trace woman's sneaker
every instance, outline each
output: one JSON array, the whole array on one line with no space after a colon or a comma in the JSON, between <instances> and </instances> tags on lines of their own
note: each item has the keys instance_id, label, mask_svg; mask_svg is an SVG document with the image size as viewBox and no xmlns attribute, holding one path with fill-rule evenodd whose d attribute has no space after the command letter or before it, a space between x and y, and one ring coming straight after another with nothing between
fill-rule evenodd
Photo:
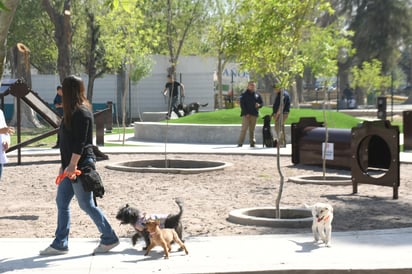
<instances>
[{"instance_id":1,"label":"woman's sneaker","mask_svg":"<svg viewBox=\"0 0 412 274\"><path fill-rule=\"evenodd\" d=\"M45 249L40 251L39 254L43 256L47 256L60 255L67 254L68 252L68 250L59 250L54 248L50 246Z\"/></svg>"},{"instance_id":2,"label":"woman's sneaker","mask_svg":"<svg viewBox=\"0 0 412 274\"><path fill-rule=\"evenodd\" d=\"M106 253L110 251L112 249L118 245L119 245L119 241L118 241L114 243L109 245L99 244L95 249L93 253L93 254L102 253Z\"/></svg>"}]
</instances>

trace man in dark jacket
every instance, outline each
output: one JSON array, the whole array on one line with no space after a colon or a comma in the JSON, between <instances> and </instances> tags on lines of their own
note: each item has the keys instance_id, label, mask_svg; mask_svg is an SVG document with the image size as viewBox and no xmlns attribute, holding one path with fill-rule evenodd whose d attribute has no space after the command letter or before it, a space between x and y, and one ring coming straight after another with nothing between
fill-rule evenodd
<instances>
[{"instance_id":1,"label":"man in dark jacket","mask_svg":"<svg viewBox=\"0 0 412 274\"><path fill-rule=\"evenodd\" d=\"M263 106L263 102L260 94L256 92L256 83L253 81L248 82L248 87L246 91L241 94L240 101L241 110L242 124L240 135L238 141L238 147L242 147L247 130L249 130L249 138L250 146L254 147L256 142L255 137L255 130L257 118L259 114L259 109Z\"/></svg>"}]
</instances>

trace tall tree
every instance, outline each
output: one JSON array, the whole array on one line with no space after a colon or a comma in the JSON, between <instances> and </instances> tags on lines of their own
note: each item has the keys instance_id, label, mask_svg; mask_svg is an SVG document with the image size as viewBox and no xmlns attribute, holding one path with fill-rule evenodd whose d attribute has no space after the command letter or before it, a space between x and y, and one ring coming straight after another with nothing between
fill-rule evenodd
<instances>
[{"instance_id":1,"label":"tall tree","mask_svg":"<svg viewBox=\"0 0 412 274\"><path fill-rule=\"evenodd\" d=\"M218 91L218 108L222 108L223 105L222 100L222 78L223 70L228 61L235 61L235 56L231 52L227 50L232 34L236 32L237 28L236 18L237 2L230 0L214 0L214 9L211 22L208 27L207 41L212 53L216 54L218 62L217 67Z\"/></svg>"},{"instance_id":2,"label":"tall tree","mask_svg":"<svg viewBox=\"0 0 412 274\"><path fill-rule=\"evenodd\" d=\"M412 82L412 43L408 43L406 47L402 50L402 52L399 65L406 77L406 82L407 86L410 86Z\"/></svg>"},{"instance_id":3,"label":"tall tree","mask_svg":"<svg viewBox=\"0 0 412 274\"><path fill-rule=\"evenodd\" d=\"M209 1L201 0L167 0L151 1L147 0L146 4L150 6L150 14L147 13L148 19L155 24L159 25L160 36L164 37L154 51L160 54L167 54L169 57L170 66L168 69L168 74L175 74L178 60L184 49L185 44L188 40L192 42L203 39L199 33L203 32L205 25L202 25L205 21L208 15ZM196 43L192 43L189 51L194 50Z\"/></svg>"},{"instance_id":4,"label":"tall tree","mask_svg":"<svg viewBox=\"0 0 412 274\"><path fill-rule=\"evenodd\" d=\"M155 29L146 27L146 23L143 6L144 0L133 0L135 1L121 3L114 0L112 8L106 10L106 13L98 17L98 22L101 29L101 34L100 39L104 46L105 50L104 58L109 68L119 71L124 71L126 76L124 79L124 84L122 90L122 126L126 127L126 96L129 89L130 81L132 79L131 75L135 75L135 79L141 78L146 73L150 70L147 69L148 65L146 56L151 53L151 46L158 44L158 37ZM134 73L137 69L138 73Z\"/></svg>"},{"instance_id":5,"label":"tall tree","mask_svg":"<svg viewBox=\"0 0 412 274\"><path fill-rule=\"evenodd\" d=\"M292 82L294 75L303 73L303 60L298 51L303 39L304 31L314 25L316 16L323 12L332 12L329 5L326 1L310 0L243 0L240 6L239 15L242 21L236 34L236 38L231 46L236 53L243 66L262 75L269 73L273 73L278 78L281 88L288 88ZM280 185L278 195L276 201L277 217L280 218L280 202L282 194L284 182L284 177L281 171L279 153L277 155L277 164L280 181Z\"/></svg>"},{"instance_id":6,"label":"tall tree","mask_svg":"<svg viewBox=\"0 0 412 274\"><path fill-rule=\"evenodd\" d=\"M411 36L410 14L411 10L409 0L394 0L390 1L384 0L359 0L355 1L349 0L331 0L331 4L337 12L338 16L342 16L347 19L345 25L356 34L352 38L354 48L356 48L356 54L349 58L343 58L339 64L340 87L342 88L349 83L350 68L353 66L359 66L365 61L369 62L373 59L378 59L382 62L383 70L385 74L392 72L399 61L400 49L409 44L404 39Z\"/></svg>"},{"instance_id":7,"label":"tall tree","mask_svg":"<svg viewBox=\"0 0 412 274\"><path fill-rule=\"evenodd\" d=\"M311 68L312 73L316 77L322 77L324 82L323 85L323 94L324 98L323 105L323 113L325 132L325 138L324 143L327 144L329 139L328 126L329 128L329 122L327 118L326 108L329 106L327 92L329 85L329 79L336 75L338 68L338 62L341 50L344 49L348 52L351 52L351 42L348 38L351 33L347 33L345 30L335 23L325 27L313 26L309 28L307 37L300 48L305 59L305 65ZM322 165L323 169L323 178L326 178L326 157L323 157ZM325 144L322 155L326 155L327 147Z\"/></svg>"},{"instance_id":8,"label":"tall tree","mask_svg":"<svg viewBox=\"0 0 412 274\"><path fill-rule=\"evenodd\" d=\"M355 52L352 47L352 43L350 39L353 35L353 32L345 30L345 29L338 21L335 22L323 27L316 25L307 29L304 39L300 47L300 53L303 57L305 66L311 68L311 74L316 78L320 78L324 81L329 81L329 79L337 75L339 61L343 52L349 56L352 56ZM329 83L322 83L323 87L327 87Z\"/></svg>"},{"instance_id":9,"label":"tall tree","mask_svg":"<svg viewBox=\"0 0 412 274\"><path fill-rule=\"evenodd\" d=\"M368 98L364 95L369 95L380 91L384 92L390 85L390 77L383 74L382 71L382 63L378 59L374 59L370 62L364 61L361 66L357 67L353 67L351 71L352 78L352 82L354 86L363 90L362 94L363 95L359 97L363 102L365 106L367 104L366 100Z\"/></svg>"},{"instance_id":10,"label":"tall tree","mask_svg":"<svg viewBox=\"0 0 412 274\"><path fill-rule=\"evenodd\" d=\"M17 79L23 79L28 87L31 88L32 86L31 76L30 61L30 49L23 44L19 43L10 49L11 55L10 61L11 67L11 74L12 78ZM19 126L29 128L33 127L40 128L43 126L38 119L33 109L23 101L20 101L21 105L20 112L21 118ZM18 111L17 107L14 108L13 116L10 122L11 125L17 125L18 119ZM15 105L16 107L18 98L14 98Z\"/></svg>"},{"instance_id":11,"label":"tall tree","mask_svg":"<svg viewBox=\"0 0 412 274\"><path fill-rule=\"evenodd\" d=\"M0 9L0 83L1 85L1 81L4 71L4 64L6 56L7 49L6 44L7 46L7 39L10 25L11 25L17 7L20 1L18 0L3 0L2 3L2 9Z\"/></svg>"},{"instance_id":12,"label":"tall tree","mask_svg":"<svg viewBox=\"0 0 412 274\"><path fill-rule=\"evenodd\" d=\"M354 47L357 49L356 57L358 61L357 64L361 64L364 61L369 61L375 58L382 62L382 68L384 73L391 72L398 61L400 53L399 50L402 43L410 31L409 1L405 0L394 0L390 1L384 0L376 0L372 1L365 0L361 1L354 1L359 3L356 8L356 14L351 23L350 27L355 33L353 40Z\"/></svg>"},{"instance_id":13,"label":"tall tree","mask_svg":"<svg viewBox=\"0 0 412 274\"><path fill-rule=\"evenodd\" d=\"M97 19L102 13L104 9L99 1L91 0L93 1L88 1L82 4L82 9L77 9L76 17L72 21L74 26L73 39L73 49L77 49L72 51L73 62L78 66L81 65L78 69L85 72L88 76L87 97L91 103L93 100L94 81L107 72L111 72L104 57L105 53L105 49L103 44L100 39L101 33L101 27Z\"/></svg>"},{"instance_id":14,"label":"tall tree","mask_svg":"<svg viewBox=\"0 0 412 274\"><path fill-rule=\"evenodd\" d=\"M72 37L71 14L71 0L57 0L53 1L53 3L49 0L42 0L42 4L47 13L54 25L54 38L58 51L57 64L57 68L59 75L61 83L64 78L71 74L71 49Z\"/></svg>"},{"instance_id":15,"label":"tall tree","mask_svg":"<svg viewBox=\"0 0 412 274\"><path fill-rule=\"evenodd\" d=\"M177 62L180 55L183 44L187 36L190 29L196 22L198 20L204 16L203 12L202 5L205 1L201 0L191 1L180 1L166 0L166 39L169 53L170 61L171 65L168 72L169 74L174 75L175 74Z\"/></svg>"},{"instance_id":16,"label":"tall tree","mask_svg":"<svg viewBox=\"0 0 412 274\"><path fill-rule=\"evenodd\" d=\"M10 28L8 40L8 49L14 46L18 43L22 43L30 49L31 53L30 57L31 66L38 70L42 74L53 74L57 72L56 66L57 54L57 48L54 42L54 28L52 23L38 0L25 0L20 3L15 15L15 18Z\"/></svg>"}]
</instances>

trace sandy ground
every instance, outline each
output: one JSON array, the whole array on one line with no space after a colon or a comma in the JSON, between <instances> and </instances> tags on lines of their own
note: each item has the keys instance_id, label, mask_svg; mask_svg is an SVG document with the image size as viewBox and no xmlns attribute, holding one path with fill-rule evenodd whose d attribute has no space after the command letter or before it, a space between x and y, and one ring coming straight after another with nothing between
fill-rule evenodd
<instances>
[{"instance_id":1,"label":"sandy ground","mask_svg":"<svg viewBox=\"0 0 412 274\"><path fill-rule=\"evenodd\" d=\"M125 155L109 155L110 159L105 161L99 161L97 165L106 187L106 193L104 199L98 199L98 203L105 213L120 238L130 236L134 231L128 226L120 226L115 217L117 210L123 205L127 203L149 213L162 213L177 212L178 208L173 201L176 196L184 200L183 222L186 236L208 236L310 232L310 229L284 229L237 225L227 221L228 213L234 209L259 206L274 206L279 186L279 177L276 167L276 157L265 156L179 155L168 154L169 159L182 159L197 160L201 159L225 161L234 164L224 170L192 175L179 174L135 173L109 170L104 166L116 162L155 159L164 159L165 155L129 154ZM342 186L299 184L285 182L281 203L282 207L298 208L317 202L327 202L333 205L335 212L333 230L338 231L396 228L412 226L412 165L401 164L401 179L398 200L392 200L392 189L388 187L368 185L360 185L358 194L352 195L352 185ZM59 166L59 156L22 156L22 165L16 165L17 158L13 158L5 168L0 187L0 237L53 237L56 225L56 210L55 201L56 187L54 182ZM87 215L80 210L74 198L72 205L72 216L71 237L99 237L98 231ZM292 165L290 157L282 157L281 164L286 181L289 177L305 174L321 174L320 168L314 167ZM340 174L349 175L349 171L338 171L328 169L328 174Z\"/></svg>"}]
</instances>

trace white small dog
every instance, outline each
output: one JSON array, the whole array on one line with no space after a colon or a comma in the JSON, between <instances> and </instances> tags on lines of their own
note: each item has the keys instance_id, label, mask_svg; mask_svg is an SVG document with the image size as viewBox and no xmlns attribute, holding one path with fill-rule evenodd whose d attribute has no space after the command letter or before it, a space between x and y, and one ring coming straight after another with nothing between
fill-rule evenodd
<instances>
[{"instance_id":1,"label":"white small dog","mask_svg":"<svg viewBox=\"0 0 412 274\"><path fill-rule=\"evenodd\" d=\"M333 219L333 208L330 204L322 203L318 203L306 207L311 208L312 212L313 219L312 230L315 241L317 243L320 239L324 242L327 247L331 246L332 221Z\"/></svg>"}]
</instances>

